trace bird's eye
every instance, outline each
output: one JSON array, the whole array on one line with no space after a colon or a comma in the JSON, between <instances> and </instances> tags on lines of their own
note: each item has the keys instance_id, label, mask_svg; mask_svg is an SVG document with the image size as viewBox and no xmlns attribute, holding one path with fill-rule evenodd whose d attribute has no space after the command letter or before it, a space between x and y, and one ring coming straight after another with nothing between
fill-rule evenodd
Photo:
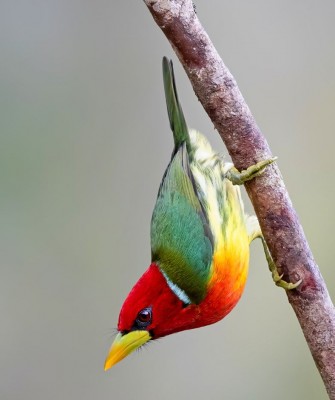
<instances>
[{"instance_id":1,"label":"bird's eye","mask_svg":"<svg viewBox=\"0 0 335 400\"><path fill-rule=\"evenodd\" d=\"M136 320L136 325L140 328L144 328L151 324L152 318L152 311L151 307L143 309L138 313Z\"/></svg>"}]
</instances>

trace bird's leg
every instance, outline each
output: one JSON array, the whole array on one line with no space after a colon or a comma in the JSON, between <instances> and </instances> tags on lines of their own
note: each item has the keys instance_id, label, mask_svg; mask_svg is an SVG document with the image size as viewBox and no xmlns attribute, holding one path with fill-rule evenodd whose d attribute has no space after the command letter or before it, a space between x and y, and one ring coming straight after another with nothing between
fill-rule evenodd
<instances>
[{"instance_id":1,"label":"bird's leg","mask_svg":"<svg viewBox=\"0 0 335 400\"><path fill-rule=\"evenodd\" d=\"M267 166L273 163L277 158L278 157L274 157L269 159L261 161L255 164L250 166L245 170L239 171L233 166L226 174L226 178L230 180L234 185L241 185L250 180L262 174Z\"/></svg>"},{"instance_id":2,"label":"bird's leg","mask_svg":"<svg viewBox=\"0 0 335 400\"><path fill-rule=\"evenodd\" d=\"M247 181L252 179L262 174L267 166L271 164L278 158L274 157L269 159L261 161L247 168L246 170L238 171L234 166L230 169L228 171L225 176L228 179L235 185L242 185ZM269 269L272 275L273 280L277 286L284 288L286 290L290 290L294 289L300 285L302 281L301 279L295 283L288 282L282 279L283 275L279 275L276 265L271 255L268 247L261 231L259 224L256 224L259 226L255 230L251 236L251 240L252 240L258 237L261 239Z\"/></svg>"},{"instance_id":3,"label":"bird's leg","mask_svg":"<svg viewBox=\"0 0 335 400\"><path fill-rule=\"evenodd\" d=\"M268 262L269 269L272 274L273 281L274 281L276 285L285 289L286 290L290 290L294 289L300 285L302 281L301 279L295 283L288 282L282 279L283 275L279 275L276 265L271 255L267 245L263 236L261 235L259 236L262 241L263 246L267 262Z\"/></svg>"}]
</instances>

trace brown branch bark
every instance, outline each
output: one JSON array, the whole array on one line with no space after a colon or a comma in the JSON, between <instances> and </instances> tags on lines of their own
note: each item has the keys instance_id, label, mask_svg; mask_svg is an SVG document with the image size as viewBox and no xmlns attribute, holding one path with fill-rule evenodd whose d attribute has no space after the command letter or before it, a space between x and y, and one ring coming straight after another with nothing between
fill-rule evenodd
<instances>
[{"instance_id":1,"label":"brown branch bark","mask_svg":"<svg viewBox=\"0 0 335 400\"><path fill-rule=\"evenodd\" d=\"M286 189L277 165L273 164L263 175L249 182L245 186L259 220L266 241L278 268L284 275L285 280L292 282L302 279L302 284L295 290L286 292L290 303L296 314L318 369L321 375L330 398L335 400L335 310L322 277L316 264ZM153 17L168 39L182 64L192 84L196 94L221 136L236 167L241 170L259 161L272 157L267 141L260 131L231 74L221 59L197 17L191 0L144 0Z\"/></svg>"}]
</instances>

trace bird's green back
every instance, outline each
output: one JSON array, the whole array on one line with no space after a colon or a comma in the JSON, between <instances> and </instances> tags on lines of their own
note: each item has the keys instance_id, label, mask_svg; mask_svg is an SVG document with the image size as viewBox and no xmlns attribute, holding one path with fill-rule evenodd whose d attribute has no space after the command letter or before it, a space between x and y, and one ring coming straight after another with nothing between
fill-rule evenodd
<instances>
[{"instance_id":1,"label":"bird's green back","mask_svg":"<svg viewBox=\"0 0 335 400\"><path fill-rule=\"evenodd\" d=\"M151 235L152 261L158 264L170 281L184 291L193 303L199 303L204 298L209 278L213 251L213 239L210 232L206 215L195 192L194 181L190 170L186 144L182 144L173 157L167 169L160 188L151 223Z\"/></svg>"}]
</instances>

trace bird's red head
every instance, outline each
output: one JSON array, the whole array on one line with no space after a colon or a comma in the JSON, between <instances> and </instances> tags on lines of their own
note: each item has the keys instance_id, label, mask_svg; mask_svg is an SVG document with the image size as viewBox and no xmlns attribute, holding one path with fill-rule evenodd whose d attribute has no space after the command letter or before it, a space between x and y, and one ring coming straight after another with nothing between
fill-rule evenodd
<instances>
[{"instance_id":1,"label":"bird's red head","mask_svg":"<svg viewBox=\"0 0 335 400\"><path fill-rule=\"evenodd\" d=\"M105 364L105 370L111 367L130 353L151 339L156 339L176 332L195 327L199 316L199 307L194 304L187 304L179 298L169 286L167 280L157 265L153 263L142 276L135 285L126 299L121 309L119 317L118 328L119 332L111 348Z\"/></svg>"}]
</instances>

